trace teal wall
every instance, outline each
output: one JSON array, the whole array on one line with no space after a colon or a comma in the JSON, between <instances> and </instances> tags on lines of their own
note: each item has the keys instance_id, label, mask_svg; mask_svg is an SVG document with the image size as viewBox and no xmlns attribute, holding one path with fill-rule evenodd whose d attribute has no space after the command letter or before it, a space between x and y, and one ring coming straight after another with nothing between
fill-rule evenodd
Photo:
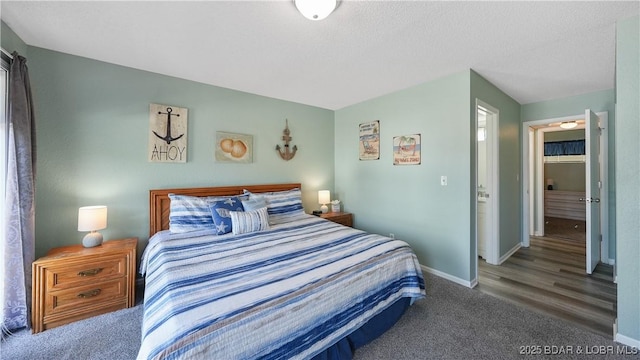
<instances>
[{"instance_id":1,"label":"teal wall","mask_svg":"<svg viewBox=\"0 0 640 360\"><path fill-rule=\"evenodd\" d=\"M585 140L585 129L580 129L578 130L568 130L549 132L544 132L544 142L552 141L550 142L556 141L579 140Z\"/></svg>"},{"instance_id":2,"label":"teal wall","mask_svg":"<svg viewBox=\"0 0 640 360\"><path fill-rule=\"evenodd\" d=\"M471 117L475 116L475 101L479 99L499 110L499 197L499 208L500 254L501 258L520 243L521 225L521 212L522 204L520 176L521 171L520 138L520 104L475 72L471 70L471 91L470 95L471 107ZM476 185L471 187L471 203L476 205ZM475 174L475 161L470 162L471 174ZM472 259L476 256L474 243L472 243ZM473 226L475 226L475 212L471 214ZM476 134L474 129L471 141L475 141ZM475 147L471 147L474 152Z\"/></svg>"},{"instance_id":3,"label":"teal wall","mask_svg":"<svg viewBox=\"0 0 640 360\"><path fill-rule=\"evenodd\" d=\"M139 250L147 243L149 218L148 190L158 188L289 182L302 182L304 206L308 212L317 208L317 189L333 189L333 152L334 120L332 111L211 86L38 48L30 46L28 61L35 103L37 130L36 256L41 256L52 247L80 243L84 234L77 231L77 209L83 205L108 205L108 228L100 232L108 239L135 236L140 237ZM150 163L147 159L150 102L188 108L188 162L180 164ZM226 164L214 162L215 131L226 131L254 135L254 162L250 164ZM288 162L281 159L274 150L280 139L288 118L293 142L299 149L295 158Z\"/></svg>"},{"instance_id":4,"label":"teal wall","mask_svg":"<svg viewBox=\"0 0 640 360\"><path fill-rule=\"evenodd\" d=\"M336 111L335 140L336 145L335 158L336 190L346 210L355 213L355 226L371 232L387 235L394 233L397 238L407 241L416 252L421 264L465 280L470 280L469 247L470 224L469 219L470 210L469 191L471 184L469 174L470 149L469 102L469 72L466 71L355 105ZM422 163L418 165L393 165L392 148L393 136L421 134L422 150ZM358 124L380 119L380 159L364 161L358 160ZM448 187L440 186L440 175L448 176Z\"/></svg>"},{"instance_id":5,"label":"teal wall","mask_svg":"<svg viewBox=\"0 0 640 360\"><path fill-rule=\"evenodd\" d=\"M354 213L356 226L371 232L387 235L392 232L397 237L410 243L423 265L469 282L476 279L475 258L475 175L474 130L475 99L479 98L500 110L500 173L501 209L500 213L501 255L519 243L520 206L518 178L519 170L519 104L472 71L466 71L336 111L335 135L336 139L335 170L336 190L343 201L345 209ZM396 166L392 165L392 140L394 136L416 134L422 134L422 163L418 165ZM380 119L381 149L380 160L359 161L358 156L358 124ZM448 176L448 187L440 186L441 175Z\"/></svg>"},{"instance_id":6,"label":"teal wall","mask_svg":"<svg viewBox=\"0 0 640 360\"><path fill-rule=\"evenodd\" d=\"M609 258L615 260L616 248L616 211L616 176L615 172L616 166L615 150L616 136L615 132L616 126L615 99L614 88L576 96L522 105L521 112L521 117L523 122L580 115L585 113L585 109L590 109L595 112L608 112L608 142L609 146L608 157L608 169L609 179L608 188L609 210Z\"/></svg>"},{"instance_id":7,"label":"teal wall","mask_svg":"<svg viewBox=\"0 0 640 360\"><path fill-rule=\"evenodd\" d=\"M28 46L14 33L12 29L7 26L3 21L0 21L0 44L2 48L11 53L13 53L13 51L17 51L20 55L26 57L27 53Z\"/></svg>"},{"instance_id":8,"label":"teal wall","mask_svg":"<svg viewBox=\"0 0 640 360\"><path fill-rule=\"evenodd\" d=\"M415 251L421 264L465 280L470 280L470 211L469 190L471 186L470 166L469 70L338 110L335 115L335 187L346 211L353 212L356 227L375 233L386 235L393 232L397 238L407 241ZM392 150L393 136L421 134L422 156L420 165L393 165ZM358 139L359 135L359 124L380 119L380 160L359 161ZM448 187L440 186L440 175L448 175Z\"/></svg>"},{"instance_id":9,"label":"teal wall","mask_svg":"<svg viewBox=\"0 0 640 360\"><path fill-rule=\"evenodd\" d=\"M618 334L629 340L635 341L635 346L640 346L640 205L640 162L639 158L640 150L640 68L640 17L635 17L617 23L616 83L617 123L615 149L616 157L617 201L617 259L618 299Z\"/></svg>"}]
</instances>

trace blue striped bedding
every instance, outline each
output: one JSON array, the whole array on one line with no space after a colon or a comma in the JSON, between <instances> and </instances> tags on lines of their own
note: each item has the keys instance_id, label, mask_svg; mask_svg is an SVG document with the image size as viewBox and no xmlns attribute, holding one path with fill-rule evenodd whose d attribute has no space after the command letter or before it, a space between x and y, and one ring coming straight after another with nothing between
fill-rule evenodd
<instances>
[{"instance_id":1,"label":"blue striped bedding","mask_svg":"<svg viewBox=\"0 0 640 360\"><path fill-rule=\"evenodd\" d=\"M137 359L281 359L285 358L302 359L310 358L349 334L402 297L417 299L425 296L424 281L416 256L406 243L342 226L314 216L303 215L296 221L272 226L270 230L240 235L215 235L213 230L176 234L163 231L151 238L142 258L141 272L146 274L141 346Z\"/></svg>"}]
</instances>

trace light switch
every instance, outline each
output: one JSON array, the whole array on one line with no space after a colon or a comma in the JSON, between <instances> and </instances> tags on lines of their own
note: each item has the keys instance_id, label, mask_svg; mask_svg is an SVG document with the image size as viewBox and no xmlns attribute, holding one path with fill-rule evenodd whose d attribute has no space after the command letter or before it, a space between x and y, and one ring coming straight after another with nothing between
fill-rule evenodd
<instances>
[{"instance_id":1,"label":"light switch","mask_svg":"<svg viewBox=\"0 0 640 360\"><path fill-rule=\"evenodd\" d=\"M440 183L441 181L441 186L447 186L448 182L447 176L441 176Z\"/></svg>"}]
</instances>

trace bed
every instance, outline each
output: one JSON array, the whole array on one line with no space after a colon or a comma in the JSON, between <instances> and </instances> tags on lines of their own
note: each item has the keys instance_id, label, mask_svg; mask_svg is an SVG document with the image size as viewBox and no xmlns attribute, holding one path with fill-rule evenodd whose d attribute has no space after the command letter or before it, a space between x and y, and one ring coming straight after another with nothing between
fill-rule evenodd
<instances>
[{"instance_id":1,"label":"bed","mask_svg":"<svg viewBox=\"0 0 640 360\"><path fill-rule=\"evenodd\" d=\"M145 276L144 311L139 359L350 359L356 348L367 343L391 327L414 301L425 296L424 280L416 256L406 243L344 226L303 212L301 197L301 184L286 184L150 190L150 239L142 258L139 271ZM179 206L185 199L201 204L204 200L214 216L213 225L182 231L179 219L183 219ZM231 218L230 230L215 222L224 202L236 206L238 201L245 206L245 211L230 210L226 215ZM199 219L190 212L188 220Z\"/></svg>"}]
</instances>

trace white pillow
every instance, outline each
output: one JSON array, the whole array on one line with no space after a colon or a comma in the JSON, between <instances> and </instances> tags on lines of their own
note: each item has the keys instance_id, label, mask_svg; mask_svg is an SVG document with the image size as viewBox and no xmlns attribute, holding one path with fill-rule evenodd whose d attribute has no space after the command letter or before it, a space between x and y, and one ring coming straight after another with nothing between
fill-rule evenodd
<instances>
[{"instance_id":1,"label":"white pillow","mask_svg":"<svg viewBox=\"0 0 640 360\"><path fill-rule=\"evenodd\" d=\"M273 225L285 223L296 220L305 214L302 204L301 193L300 189L295 189L276 192L268 192L255 194L245 190L245 194L250 194L249 200L253 199L257 197L265 200L269 216L270 225Z\"/></svg>"},{"instance_id":2,"label":"white pillow","mask_svg":"<svg viewBox=\"0 0 640 360\"><path fill-rule=\"evenodd\" d=\"M231 218L233 235L236 235L253 232L267 230L269 229L269 217L266 206L257 210L240 212L238 211L229 211Z\"/></svg>"}]
</instances>

